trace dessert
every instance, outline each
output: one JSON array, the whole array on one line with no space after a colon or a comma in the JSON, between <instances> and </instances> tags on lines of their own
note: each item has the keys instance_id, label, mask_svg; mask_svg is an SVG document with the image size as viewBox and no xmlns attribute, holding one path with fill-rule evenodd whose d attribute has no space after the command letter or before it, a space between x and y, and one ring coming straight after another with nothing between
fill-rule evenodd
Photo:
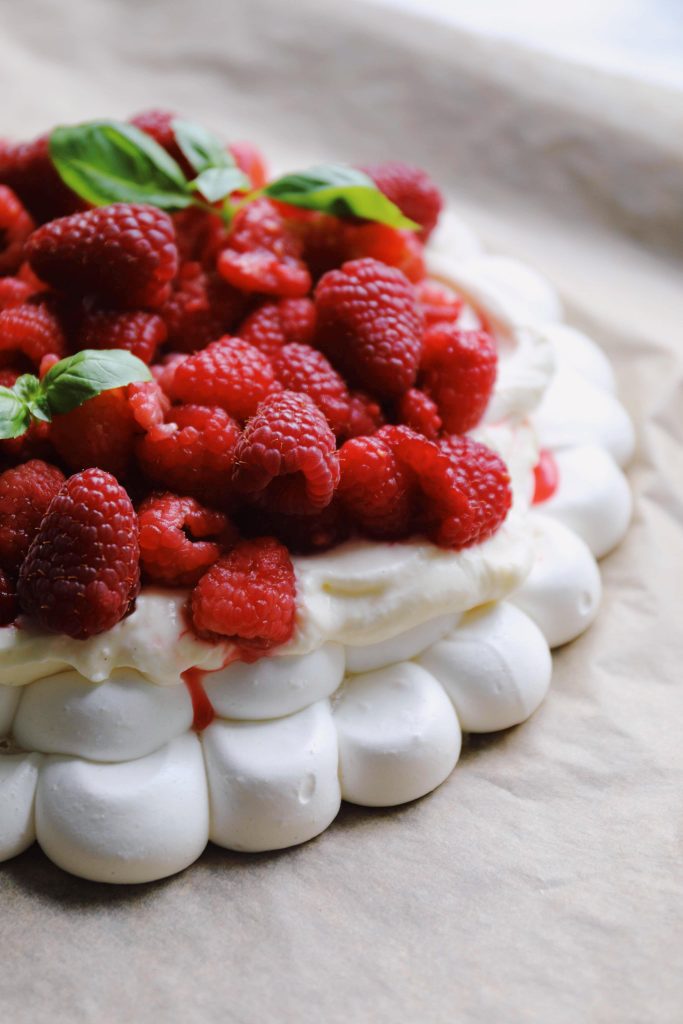
<instances>
[{"instance_id":1,"label":"dessert","mask_svg":"<svg viewBox=\"0 0 683 1024\"><path fill-rule=\"evenodd\" d=\"M122 883L162 878L192 864L209 841L243 852L276 849L310 840L334 821L342 799L368 806L390 806L423 796L447 779L457 762L464 732L490 732L520 724L539 706L551 682L551 649L578 637L598 613L601 587L597 561L619 542L629 523L631 494L622 470L633 450L633 429L616 396L611 366L592 340L563 323L558 295L537 273L513 260L484 254L472 234L442 207L441 195L424 172L393 163L357 170L336 164L269 179L261 155L245 143L227 148L198 126L157 111L133 119L60 128L33 145L0 145L0 438L0 859L18 854L35 840L56 864L84 878Z\"/></svg>"}]
</instances>

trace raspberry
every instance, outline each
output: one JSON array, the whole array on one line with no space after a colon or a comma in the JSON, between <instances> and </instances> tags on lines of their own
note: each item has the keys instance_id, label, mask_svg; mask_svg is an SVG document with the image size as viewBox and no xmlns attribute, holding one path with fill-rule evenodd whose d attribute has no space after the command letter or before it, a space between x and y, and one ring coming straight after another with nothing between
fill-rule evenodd
<instances>
[{"instance_id":1,"label":"raspberry","mask_svg":"<svg viewBox=\"0 0 683 1024\"><path fill-rule=\"evenodd\" d=\"M170 409L170 401L156 381L129 384L126 393L129 407L136 425L144 431L149 431L153 426L163 423Z\"/></svg>"},{"instance_id":2,"label":"raspberry","mask_svg":"<svg viewBox=\"0 0 683 1024\"><path fill-rule=\"evenodd\" d=\"M268 172L264 157L258 148L252 143L245 141L238 141L229 144L228 149L236 164L249 178L254 189L261 189L266 185L268 178Z\"/></svg>"},{"instance_id":3,"label":"raspberry","mask_svg":"<svg viewBox=\"0 0 683 1024\"><path fill-rule=\"evenodd\" d=\"M191 594L191 612L195 629L202 635L228 637L240 643L247 652L258 654L287 642L293 636L296 608L296 585L293 567L287 549L271 536L253 540L242 541L225 557L216 562L200 580Z\"/></svg>"},{"instance_id":4,"label":"raspberry","mask_svg":"<svg viewBox=\"0 0 683 1024\"><path fill-rule=\"evenodd\" d=\"M222 513L205 508L192 498L166 493L149 496L141 505L138 512L140 555L143 570L150 580L176 586L187 586L195 584L206 570L217 560L221 553L221 545L228 546L236 540L236 534L229 521Z\"/></svg>"},{"instance_id":5,"label":"raspberry","mask_svg":"<svg viewBox=\"0 0 683 1024\"><path fill-rule=\"evenodd\" d=\"M449 433L463 433L476 425L484 414L495 383L497 367L497 354L494 340L484 331L463 331L451 323L441 323L428 328L424 336L424 352L420 369L420 386L436 402L445 430Z\"/></svg>"},{"instance_id":6,"label":"raspberry","mask_svg":"<svg viewBox=\"0 0 683 1024\"><path fill-rule=\"evenodd\" d=\"M160 345L165 341L167 333L165 325L161 317L155 314L142 311L115 311L98 309L89 311L84 315L78 335L76 349L125 349L148 364L152 362Z\"/></svg>"},{"instance_id":7,"label":"raspberry","mask_svg":"<svg viewBox=\"0 0 683 1024\"><path fill-rule=\"evenodd\" d=\"M228 244L228 230L220 217L196 207L190 207L185 210L173 214L172 218L176 233L177 243L181 264L187 262L196 263L208 270L214 267L219 252Z\"/></svg>"},{"instance_id":8,"label":"raspberry","mask_svg":"<svg viewBox=\"0 0 683 1024\"><path fill-rule=\"evenodd\" d=\"M17 277L4 277L0 279L0 311L22 305L33 294L33 289L29 284Z\"/></svg>"},{"instance_id":9,"label":"raspberry","mask_svg":"<svg viewBox=\"0 0 683 1024\"><path fill-rule=\"evenodd\" d=\"M38 229L27 242L26 250L31 269L50 285L68 293L80 295L94 293L102 301L126 308L158 307L170 296L170 283L177 271L177 251L173 226L170 217L163 211L149 205L117 203L53 221Z\"/></svg>"},{"instance_id":10,"label":"raspberry","mask_svg":"<svg viewBox=\"0 0 683 1024\"><path fill-rule=\"evenodd\" d=\"M230 234L228 247L219 255L217 267L221 275L233 286L244 291L288 297L300 297L305 295L311 287L311 279L308 269L301 259L301 244L276 208L268 199L262 198L249 203L235 217Z\"/></svg>"},{"instance_id":11,"label":"raspberry","mask_svg":"<svg viewBox=\"0 0 683 1024\"><path fill-rule=\"evenodd\" d=\"M255 413L260 402L276 387L275 376L270 361L257 349L241 339L227 336L212 343L206 348L188 358L178 365L171 383L171 397L180 402L191 402L212 406L219 406L238 420L244 420Z\"/></svg>"},{"instance_id":12,"label":"raspberry","mask_svg":"<svg viewBox=\"0 0 683 1024\"><path fill-rule=\"evenodd\" d=\"M139 113L130 118L130 123L154 139L180 166L186 177L194 178L196 174L182 152L176 141L172 125L173 120L177 118L178 114L160 109L150 109Z\"/></svg>"},{"instance_id":13,"label":"raspberry","mask_svg":"<svg viewBox=\"0 0 683 1024\"><path fill-rule=\"evenodd\" d=\"M422 311L426 327L443 322L456 322L459 318L463 308L464 302L462 298L449 288L437 282L431 280L427 280L420 283L417 287L417 294L418 302Z\"/></svg>"},{"instance_id":14,"label":"raspberry","mask_svg":"<svg viewBox=\"0 0 683 1024\"><path fill-rule=\"evenodd\" d=\"M226 282L214 271L205 271L199 262L189 262L181 265L172 293L159 311L167 326L169 345L179 352L194 352L233 329L245 312L248 301L245 296Z\"/></svg>"},{"instance_id":15,"label":"raspberry","mask_svg":"<svg viewBox=\"0 0 683 1024\"><path fill-rule=\"evenodd\" d=\"M5 186L0 185L0 274L7 274L14 273L18 268L22 260L24 243L34 228L33 221L13 191Z\"/></svg>"},{"instance_id":16,"label":"raspberry","mask_svg":"<svg viewBox=\"0 0 683 1024\"><path fill-rule=\"evenodd\" d=\"M533 504L539 504L550 499L556 491L559 485L559 468L551 450L541 449L539 453L539 460L534 469L534 485Z\"/></svg>"},{"instance_id":17,"label":"raspberry","mask_svg":"<svg viewBox=\"0 0 683 1024\"><path fill-rule=\"evenodd\" d=\"M421 352L421 321L416 305L412 286L401 272L372 259L368 258L345 263L340 270L329 271L318 283L315 297L317 313L316 341L318 346L350 383L368 388L382 397L394 397L411 387L415 380Z\"/></svg>"},{"instance_id":18,"label":"raspberry","mask_svg":"<svg viewBox=\"0 0 683 1024\"><path fill-rule=\"evenodd\" d=\"M381 407L374 399L363 392L357 391L351 393L349 419L344 432L345 437L350 438L373 434L383 425L384 421Z\"/></svg>"},{"instance_id":19,"label":"raspberry","mask_svg":"<svg viewBox=\"0 0 683 1024\"><path fill-rule=\"evenodd\" d=\"M50 424L43 422L34 421L23 435L12 439L0 439L0 456L9 464L16 465L35 458L49 460L54 457L54 451L49 441ZM2 382L4 386L12 386L20 374L13 371L2 371L3 378Z\"/></svg>"},{"instance_id":20,"label":"raspberry","mask_svg":"<svg viewBox=\"0 0 683 1024\"><path fill-rule=\"evenodd\" d=\"M31 301L0 311L0 351L7 352L20 353L33 363L36 369L46 354L54 354L60 357L65 354L66 343L58 320L48 303L40 301Z\"/></svg>"},{"instance_id":21,"label":"raspberry","mask_svg":"<svg viewBox=\"0 0 683 1024\"><path fill-rule=\"evenodd\" d=\"M421 237L426 241L435 227L443 205L443 199L439 190L426 172L419 168L396 161L390 161L363 168L366 172L371 177L379 189L410 219L421 225Z\"/></svg>"},{"instance_id":22,"label":"raspberry","mask_svg":"<svg viewBox=\"0 0 683 1024\"><path fill-rule=\"evenodd\" d=\"M224 410L193 405L174 407L169 414L170 422L155 426L137 442L136 448L139 465L146 476L155 486L171 490L175 493L192 496L209 505L225 506L231 495L231 477L237 442L240 436L239 426Z\"/></svg>"},{"instance_id":23,"label":"raspberry","mask_svg":"<svg viewBox=\"0 0 683 1024\"><path fill-rule=\"evenodd\" d=\"M100 469L88 469L69 478L54 498L31 545L20 571L18 591L20 607L43 628L51 632L64 633L76 639L84 639L112 628L127 614L139 590L139 552L136 515L128 495L112 476Z\"/></svg>"},{"instance_id":24,"label":"raspberry","mask_svg":"<svg viewBox=\"0 0 683 1024\"><path fill-rule=\"evenodd\" d=\"M341 474L338 492L338 499L348 511L355 523L364 534L379 539L398 539L406 536L411 532L413 512L414 488L411 475L401 464L389 446L378 437L359 437L345 442L339 453Z\"/></svg>"},{"instance_id":25,"label":"raspberry","mask_svg":"<svg viewBox=\"0 0 683 1024\"><path fill-rule=\"evenodd\" d=\"M54 417L50 430L50 438L58 454L70 469L75 470L98 467L118 477L126 475L133 454L136 423L128 402L125 387L102 392L71 411Z\"/></svg>"},{"instance_id":26,"label":"raspberry","mask_svg":"<svg viewBox=\"0 0 683 1024\"><path fill-rule=\"evenodd\" d=\"M350 525L348 513L336 498L320 512L309 515L287 515L277 514L268 509L249 506L245 509L244 521L244 532L250 535L272 535L282 542L290 552L298 554L310 554L321 552L339 544L350 536Z\"/></svg>"},{"instance_id":27,"label":"raspberry","mask_svg":"<svg viewBox=\"0 0 683 1024\"><path fill-rule=\"evenodd\" d=\"M339 461L335 446L335 438L323 414L308 396L285 391L271 396L260 405L256 414L247 424L236 449L233 479L237 489L246 494L255 495L275 511L287 514L307 514L319 511L329 504L339 479Z\"/></svg>"},{"instance_id":28,"label":"raspberry","mask_svg":"<svg viewBox=\"0 0 683 1024\"><path fill-rule=\"evenodd\" d=\"M150 367L155 381L166 395L170 397L172 391L174 378L176 370L181 363L189 357L187 355L178 353L171 353L160 362Z\"/></svg>"},{"instance_id":29,"label":"raspberry","mask_svg":"<svg viewBox=\"0 0 683 1024\"><path fill-rule=\"evenodd\" d=\"M502 459L492 450L468 437L451 437L441 442L441 448L448 456L454 471L454 484L467 498L467 510L456 515L444 518L436 527L432 535L437 544L451 548L459 549L485 540L494 534L504 520L511 506L512 498L509 473Z\"/></svg>"},{"instance_id":30,"label":"raspberry","mask_svg":"<svg viewBox=\"0 0 683 1024\"><path fill-rule=\"evenodd\" d=\"M6 626L12 623L16 617L18 611L16 593L14 583L4 571L0 569L0 626Z\"/></svg>"},{"instance_id":31,"label":"raspberry","mask_svg":"<svg viewBox=\"0 0 683 1024\"><path fill-rule=\"evenodd\" d=\"M84 202L62 182L50 158L48 135L44 135L32 142L17 144L0 142L0 182L13 190L34 219L40 223L86 208Z\"/></svg>"},{"instance_id":32,"label":"raspberry","mask_svg":"<svg viewBox=\"0 0 683 1024\"><path fill-rule=\"evenodd\" d=\"M297 299L282 299L265 303L255 310L244 320L239 329L238 335L271 357L277 350L289 343L308 344L312 342L315 331L315 304L307 297Z\"/></svg>"},{"instance_id":33,"label":"raspberry","mask_svg":"<svg viewBox=\"0 0 683 1024\"><path fill-rule=\"evenodd\" d=\"M16 574L28 551L29 547L52 500L64 482L64 477L59 469L40 460L31 460L17 467L6 470L0 477L0 566L12 575Z\"/></svg>"},{"instance_id":34,"label":"raspberry","mask_svg":"<svg viewBox=\"0 0 683 1024\"><path fill-rule=\"evenodd\" d=\"M367 257L372 258L401 270L411 282L421 282L426 274L422 243L413 231L397 229L378 223L359 224L345 224L345 260L352 260Z\"/></svg>"},{"instance_id":35,"label":"raspberry","mask_svg":"<svg viewBox=\"0 0 683 1024\"><path fill-rule=\"evenodd\" d=\"M398 422L406 425L415 431L430 439L435 439L441 431L442 423L437 406L430 397L418 389L412 388L400 397L396 406L396 414Z\"/></svg>"},{"instance_id":36,"label":"raspberry","mask_svg":"<svg viewBox=\"0 0 683 1024\"><path fill-rule=\"evenodd\" d=\"M286 390L308 395L325 415L332 430L338 435L343 433L349 422L350 414L350 396L344 381L336 372L322 353L308 345L290 344L284 346L271 357L274 370L280 383Z\"/></svg>"}]
</instances>

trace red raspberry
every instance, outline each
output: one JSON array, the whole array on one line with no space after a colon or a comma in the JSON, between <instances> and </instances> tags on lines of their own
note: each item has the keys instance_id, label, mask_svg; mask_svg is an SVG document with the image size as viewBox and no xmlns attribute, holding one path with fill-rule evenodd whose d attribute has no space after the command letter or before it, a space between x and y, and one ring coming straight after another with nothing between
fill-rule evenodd
<instances>
[{"instance_id":1,"label":"red raspberry","mask_svg":"<svg viewBox=\"0 0 683 1024\"><path fill-rule=\"evenodd\" d=\"M285 391L271 396L260 405L256 414L247 424L236 450L233 479L238 490L246 494L256 495L275 511L287 514L307 514L319 511L329 504L339 479L339 463L334 436L323 414L308 396Z\"/></svg>"},{"instance_id":2,"label":"red raspberry","mask_svg":"<svg viewBox=\"0 0 683 1024\"><path fill-rule=\"evenodd\" d=\"M99 469L88 469L69 478L53 500L20 570L18 593L21 609L49 632L64 633L76 639L84 639L112 628L127 614L139 590L139 549L137 537L137 519L129 496L113 477Z\"/></svg>"},{"instance_id":3,"label":"red raspberry","mask_svg":"<svg viewBox=\"0 0 683 1024\"><path fill-rule=\"evenodd\" d=\"M33 421L24 435L14 438L0 440L0 456L5 463L13 465L20 464L32 459L43 459L48 460L55 455L49 440L50 424L40 421ZM0 385L7 387L12 387L20 375L20 371L9 368L0 371Z\"/></svg>"},{"instance_id":4,"label":"red raspberry","mask_svg":"<svg viewBox=\"0 0 683 1024\"><path fill-rule=\"evenodd\" d=\"M243 648L256 655L287 642L293 636L296 610L296 585L294 571L287 549L271 536L253 540L242 541L225 557L216 562L200 580L191 594L191 612L195 629L202 635L228 637L240 643Z\"/></svg>"},{"instance_id":5,"label":"red raspberry","mask_svg":"<svg viewBox=\"0 0 683 1024\"><path fill-rule=\"evenodd\" d=\"M237 324L247 308L248 299L225 281L214 271L205 271L197 261L182 264L171 295L161 308L160 313L167 325L169 345L178 351L193 352L231 331Z\"/></svg>"},{"instance_id":6,"label":"red raspberry","mask_svg":"<svg viewBox=\"0 0 683 1024\"><path fill-rule=\"evenodd\" d=\"M190 207L185 210L174 213L172 217L176 233L177 243L181 264L187 262L198 263L207 270L214 268L218 254L228 244L228 230L220 217L197 207Z\"/></svg>"},{"instance_id":7,"label":"red raspberry","mask_svg":"<svg viewBox=\"0 0 683 1024\"><path fill-rule=\"evenodd\" d=\"M85 207L84 202L63 183L52 162L49 153L48 134L28 143L14 144L0 141L0 182L13 190L34 219L39 223L70 214Z\"/></svg>"},{"instance_id":8,"label":"red raspberry","mask_svg":"<svg viewBox=\"0 0 683 1024\"><path fill-rule=\"evenodd\" d=\"M126 308L158 307L170 296L170 283L176 274L178 258L172 221L166 213L154 207L142 204L116 203L53 221L38 229L27 242L26 251L31 267L38 276L52 286L69 293L80 295L94 292L102 301Z\"/></svg>"},{"instance_id":9,"label":"red raspberry","mask_svg":"<svg viewBox=\"0 0 683 1024\"><path fill-rule=\"evenodd\" d=\"M21 305L0 311L0 352L22 353L37 368L45 354L55 354L61 358L65 353L66 343L58 320L48 303L40 301L30 301Z\"/></svg>"},{"instance_id":10,"label":"red raspberry","mask_svg":"<svg viewBox=\"0 0 683 1024\"><path fill-rule=\"evenodd\" d=\"M556 491L559 485L559 468L551 450L541 449L539 453L539 460L534 469L534 485L533 504L539 504L550 499Z\"/></svg>"},{"instance_id":11,"label":"red raspberry","mask_svg":"<svg viewBox=\"0 0 683 1024\"><path fill-rule=\"evenodd\" d=\"M261 189L266 185L268 178L268 171L265 159L259 149L252 143L245 141L238 141L229 144L227 148L238 166L249 178L254 189Z\"/></svg>"},{"instance_id":12,"label":"red raspberry","mask_svg":"<svg viewBox=\"0 0 683 1024\"><path fill-rule=\"evenodd\" d=\"M170 397L173 387L173 381L176 370L181 363L189 357L185 354L175 353L171 353L160 362L150 367L155 381L166 395Z\"/></svg>"},{"instance_id":13,"label":"red raspberry","mask_svg":"<svg viewBox=\"0 0 683 1024\"><path fill-rule=\"evenodd\" d=\"M307 297L297 299L282 299L265 303L252 312L243 322L239 328L238 335L271 357L277 350L290 343L308 344L312 342L315 331L315 304Z\"/></svg>"},{"instance_id":14,"label":"red raspberry","mask_svg":"<svg viewBox=\"0 0 683 1024\"><path fill-rule=\"evenodd\" d=\"M360 391L351 392L349 420L344 433L344 437L351 438L374 434L384 423L384 419L381 407L372 397Z\"/></svg>"},{"instance_id":15,"label":"red raspberry","mask_svg":"<svg viewBox=\"0 0 683 1024\"><path fill-rule=\"evenodd\" d=\"M422 229L420 236L426 241L435 227L443 205L442 195L428 174L422 169L396 161L391 161L364 167L365 171L373 180L379 189L410 219L421 225Z\"/></svg>"},{"instance_id":16,"label":"red raspberry","mask_svg":"<svg viewBox=\"0 0 683 1024\"><path fill-rule=\"evenodd\" d=\"M350 415L350 396L344 381L336 372L322 353L308 345L290 344L284 346L270 358L278 380L286 390L308 395L325 415L331 428L337 436L342 434L348 426Z\"/></svg>"},{"instance_id":17,"label":"red raspberry","mask_svg":"<svg viewBox=\"0 0 683 1024\"><path fill-rule=\"evenodd\" d=\"M248 506L245 510L245 532L254 535L273 535L286 546L290 552L298 554L311 554L324 551L343 542L350 536L350 525L348 513L336 498L320 512L310 515L282 515L267 509Z\"/></svg>"},{"instance_id":18,"label":"red raspberry","mask_svg":"<svg viewBox=\"0 0 683 1024\"><path fill-rule=\"evenodd\" d=\"M418 389L412 388L400 397L396 406L396 415L398 422L406 425L415 431L430 439L435 439L441 431L442 423L437 406L430 397Z\"/></svg>"},{"instance_id":19,"label":"red raspberry","mask_svg":"<svg viewBox=\"0 0 683 1024\"><path fill-rule=\"evenodd\" d=\"M18 268L22 260L24 243L34 228L33 221L13 191L5 186L0 185L0 274L14 273Z\"/></svg>"},{"instance_id":20,"label":"red raspberry","mask_svg":"<svg viewBox=\"0 0 683 1024\"><path fill-rule=\"evenodd\" d=\"M497 369L497 351L492 337L484 331L463 331L451 323L441 323L428 328L424 336L424 351L420 369L420 386L435 401L442 419L444 428L449 433L463 433L477 425L484 414L494 387Z\"/></svg>"},{"instance_id":21,"label":"red raspberry","mask_svg":"<svg viewBox=\"0 0 683 1024\"><path fill-rule=\"evenodd\" d=\"M64 477L59 469L40 460L31 460L17 467L6 470L0 477L0 566L12 575L16 574L28 551L29 547L52 500L64 482Z\"/></svg>"},{"instance_id":22,"label":"red raspberry","mask_svg":"<svg viewBox=\"0 0 683 1024\"><path fill-rule=\"evenodd\" d=\"M309 271L301 259L301 242L290 229L276 208L268 199L262 198L247 204L235 217L229 237L229 245L218 257L218 271L233 286L244 291L288 297L302 297L310 290L311 282Z\"/></svg>"},{"instance_id":23,"label":"red raspberry","mask_svg":"<svg viewBox=\"0 0 683 1024\"><path fill-rule=\"evenodd\" d=\"M418 302L422 311L426 327L443 322L456 322L459 318L463 308L464 300L448 287L432 280L426 280L417 285L417 294Z\"/></svg>"},{"instance_id":24,"label":"red raspberry","mask_svg":"<svg viewBox=\"0 0 683 1024\"><path fill-rule=\"evenodd\" d=\"M0 311L18 306L24 304L28 298L32 295L33 289L29 284L17 277L4 277L0 279Z\"/></svg>"},{"instance_id":25,"label":"red raspberry","mask_svg":"<svg viewBox=\"0 0 683 1024\"><path fill-rule=\"evenodd\" d=\"M345 442L339 453L341 474L338 492L338 499L348 511L354 522L363 533L377 539L399 539L411 533L413 514L414 490L412 475L403 466L390 447L378 437L359 437Z\"/></svg>"},{"instance_id":26,"label":"red raspberry","mask_svg":"<svg viewBox=\"0 0 683 1024\"><path fill-rule=\"evenodd\" d=\"M193 405L174 407L169 414L170 422L155 426L137 442L137 455L140 466L146 476L155 486L170 489L175 493L192 496L205 503L222 507L229 501L231 494L231 477L236 447L240 434L239 426L224 410Z\"/></svg>"},{"instance_id":27,"label":"red raspberry","mask_svg":"<svg viewBox=\"0 0 683 1024\"><path fill-rule=\"evenodd\" d=\"M512 495L508 470L502 459L492 450L468 437L454 437L441 441L441 448L449 457L454 473L454 485L467 497L467 510L458 514L445 517L433 530L432 534L437 544L457 549L482 542L494 534L505 519L512 503Z\"/></svg>"},{"instance_id":28,"label":"red raspberry","mask_svg":"<svg viewBox=\"0 0 683 1024\"><path fill-rule=\"evenodd\" d=\"M153 361L158 349L165 340L167 335L166 325L159 315L142 311L115 311L98 309L89 311L84 315L78 335L76 349L125 349L149 365Z\"/></svg>"},{"instance_id":29,"label":"red raspberry","mask_svg":"<svg viewBox=\"0 0 683 1024\"><path fill-rule=\"evenodd\" d=\"M186 177L195 178L196 174L182 152L175 139L172 122L179 116L175 113L160 109L150 109L139 113L130 118L130 123L154 139L180 166Z\"/></svg>"},{"instance_id":30,"label":"red raspberry","mask_svg":"<svg viewBox=\"0 0 683 1024\"><path fill-rule=\"evenodd\" d=\"M238 420L244 420L255 413L260 402L277 387L271 361L257 349L241 339L227 336L211 343L208 347L186 359L178 365L171 383L171 397L180 402L191 402L211 406L219 406Z\"/></svg>"},{"instance_id":31,"label":"red raspberry","mask_svg":"<svg viewBox=\"0 0 683 1024\"><path fill-rule=\"evenodd\" d=\"M156 381L151 381L131 384L127 389L127 400L136 426L146 432L153 427L164 422L171 406L170 400Z\"/></svg>"},{"instance_id":32,"label":"red raspberry","mask_svg":"<svg viewBox=\"0 0 683 1024\"><path fill-rule=\"evenodd\" d=\"M71 470L81 470L90 467L98 467L118 477L125 476L133 456L136 425L127 397L125 387L102 392L71 411L54 417L50 430L50 439L60 457Z\"/></svg>"},{"instance_id":33,"label":"red raspberry","mask_svg":"<svg viewBox=\"0 0 683 1024\"><path fill-rule=\"evenodd\" d=\"M421 320L416 306L413 287L400 271L369 258L345 263L341 269L328 272L318 284L315 297L317 313L316 343L351 384L368 388L382 397L394 397L411 387L415 380L421 352Z\"/></svg>"},{"instance_id":34,"label":"red raspberry","mask_svg":"<svg viewBox=\"0 0 683 1024\"><path fill-rule=\"evenodd\" d=\"M143 570L150 580L175 586L193 586L202 575L220 556L222 546L232 545L238 536L226 516L219 512L205 508L192 498L165 493L152 495L143 502L138 511L140 555Z\"/></svg>"},{"instance_id":35,"label":"red raspberry","mask_svg":"<svg viewBox=\"0 0 683 1024\"><path fill-rule=\"evenodd\" d=\"M15 586L13 582L10 578L4 571L0 569L0 626L6 626L12 623L16 617L18 609Z\"/></svg>"},{"instance_id":36,"label":"red raspberry","mask_svg":"<svg viewBox=\"0 0 683 1024\"><path fill-rule=\"evenodd\" d=\"M422 281L426 273L423 250L423 245L414 231L397 229L379 223L346 224L345 239L346 261L367 257L372 258L401 270L410 281L414 283Z\"/></svg>"}]
</instances>

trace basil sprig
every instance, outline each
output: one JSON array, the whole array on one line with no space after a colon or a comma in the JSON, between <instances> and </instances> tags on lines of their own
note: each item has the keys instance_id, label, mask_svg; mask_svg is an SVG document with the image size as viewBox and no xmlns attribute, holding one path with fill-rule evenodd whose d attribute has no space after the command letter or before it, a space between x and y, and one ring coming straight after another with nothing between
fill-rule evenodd
<instances>
[{"instance_id":1,"label":"basil sprig","mask_svg":"<svg viewBox=\"0 0 683 1024\"><path fill-rule=\"evenodd\" d=\"M93 350L85 349L56 363L41 380L31 374L21 375L12 387L0 387L0 439L15 438L25 433L34 420L50 422L54 415L68 412L104 391L124 386L131 383L149 381L152 376L146 364L126 350Z\"/></svg>"},{"instance_id":2,"label":"basil sprig","mask_svg":"<svg viewBox=\"0 0 683 1024\"><path fill-rule=\"evenodd\" d=\"M305 171L288 174L269 184L264 190L266 195L290 205L331 214L340 218L356 217L381 223L392 227L417 230L420 226L403 215L400 209L381 192L370 177L360 170L341 164L327 164L316 166Z\"/></svg>"},{"instance_id":3,"label":"basil sprig","mask_svg":"<svg viewBox=\"0 0 683 1024\"><path fill-rule=\"evenodd\" d=\"M220 215L229 223L235 211L263 194L289 205L330 214L340 218L360 218L403 229L418 229L419 225L406 217L376 186L370 177L358 170L341 164L319 165L308 170L285 175L271 182L262 190L249 191L250 181L237 166L231 154L212 133L193 122L177 119L172 122L175 140L196 177L188 179L179 165L155 140L131 124L103 120L55 128L50 137L50 156L61 178L75 193L94 205L105 205L115 202L143 202L172 212L196 205ZM234 208L229 198L235 192L246 193ZM212 206L220 202L221 210Z\"/></svg>"}]
</instances>

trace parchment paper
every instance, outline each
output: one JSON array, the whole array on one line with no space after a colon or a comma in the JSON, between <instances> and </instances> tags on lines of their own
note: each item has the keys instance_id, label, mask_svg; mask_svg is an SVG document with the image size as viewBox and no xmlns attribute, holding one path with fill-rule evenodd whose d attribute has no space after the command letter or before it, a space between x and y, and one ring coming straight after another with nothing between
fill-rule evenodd
<instances>
[{"instance_id":1,"label":"parchment paper","mask_svg":"<svg viewBox=\"0 0 683 1024\"><path fill-rule=\"evenodd\" d=\"M0 3L0 134L28 136L57 122L104 114L119 116L153 105L171 106L225 133L260 141L280 163L303 164L313 157L353 159L401 156L427 165L493 247L529 259L559 284L573 320L605 345L619 373L622 395L638 423L639 450L630 474L637 500L634 526L622 547L602 564L606 591L603 613L588 634L556 655L552 693L530 722L504 734L470 739L454 775L433 796L386 813L345 807L337 823L315 842L277 854L244 857L213 848L182 876L144 887L105 887L71 878L52 866L36 848L1 867L0 1007L11 1022L347 1022L672 1024L683 1019L681 888L683 517L683 179L681 94L598 74L451 29L358 4L147 0Z\"/></svg>"}]
</instances>

